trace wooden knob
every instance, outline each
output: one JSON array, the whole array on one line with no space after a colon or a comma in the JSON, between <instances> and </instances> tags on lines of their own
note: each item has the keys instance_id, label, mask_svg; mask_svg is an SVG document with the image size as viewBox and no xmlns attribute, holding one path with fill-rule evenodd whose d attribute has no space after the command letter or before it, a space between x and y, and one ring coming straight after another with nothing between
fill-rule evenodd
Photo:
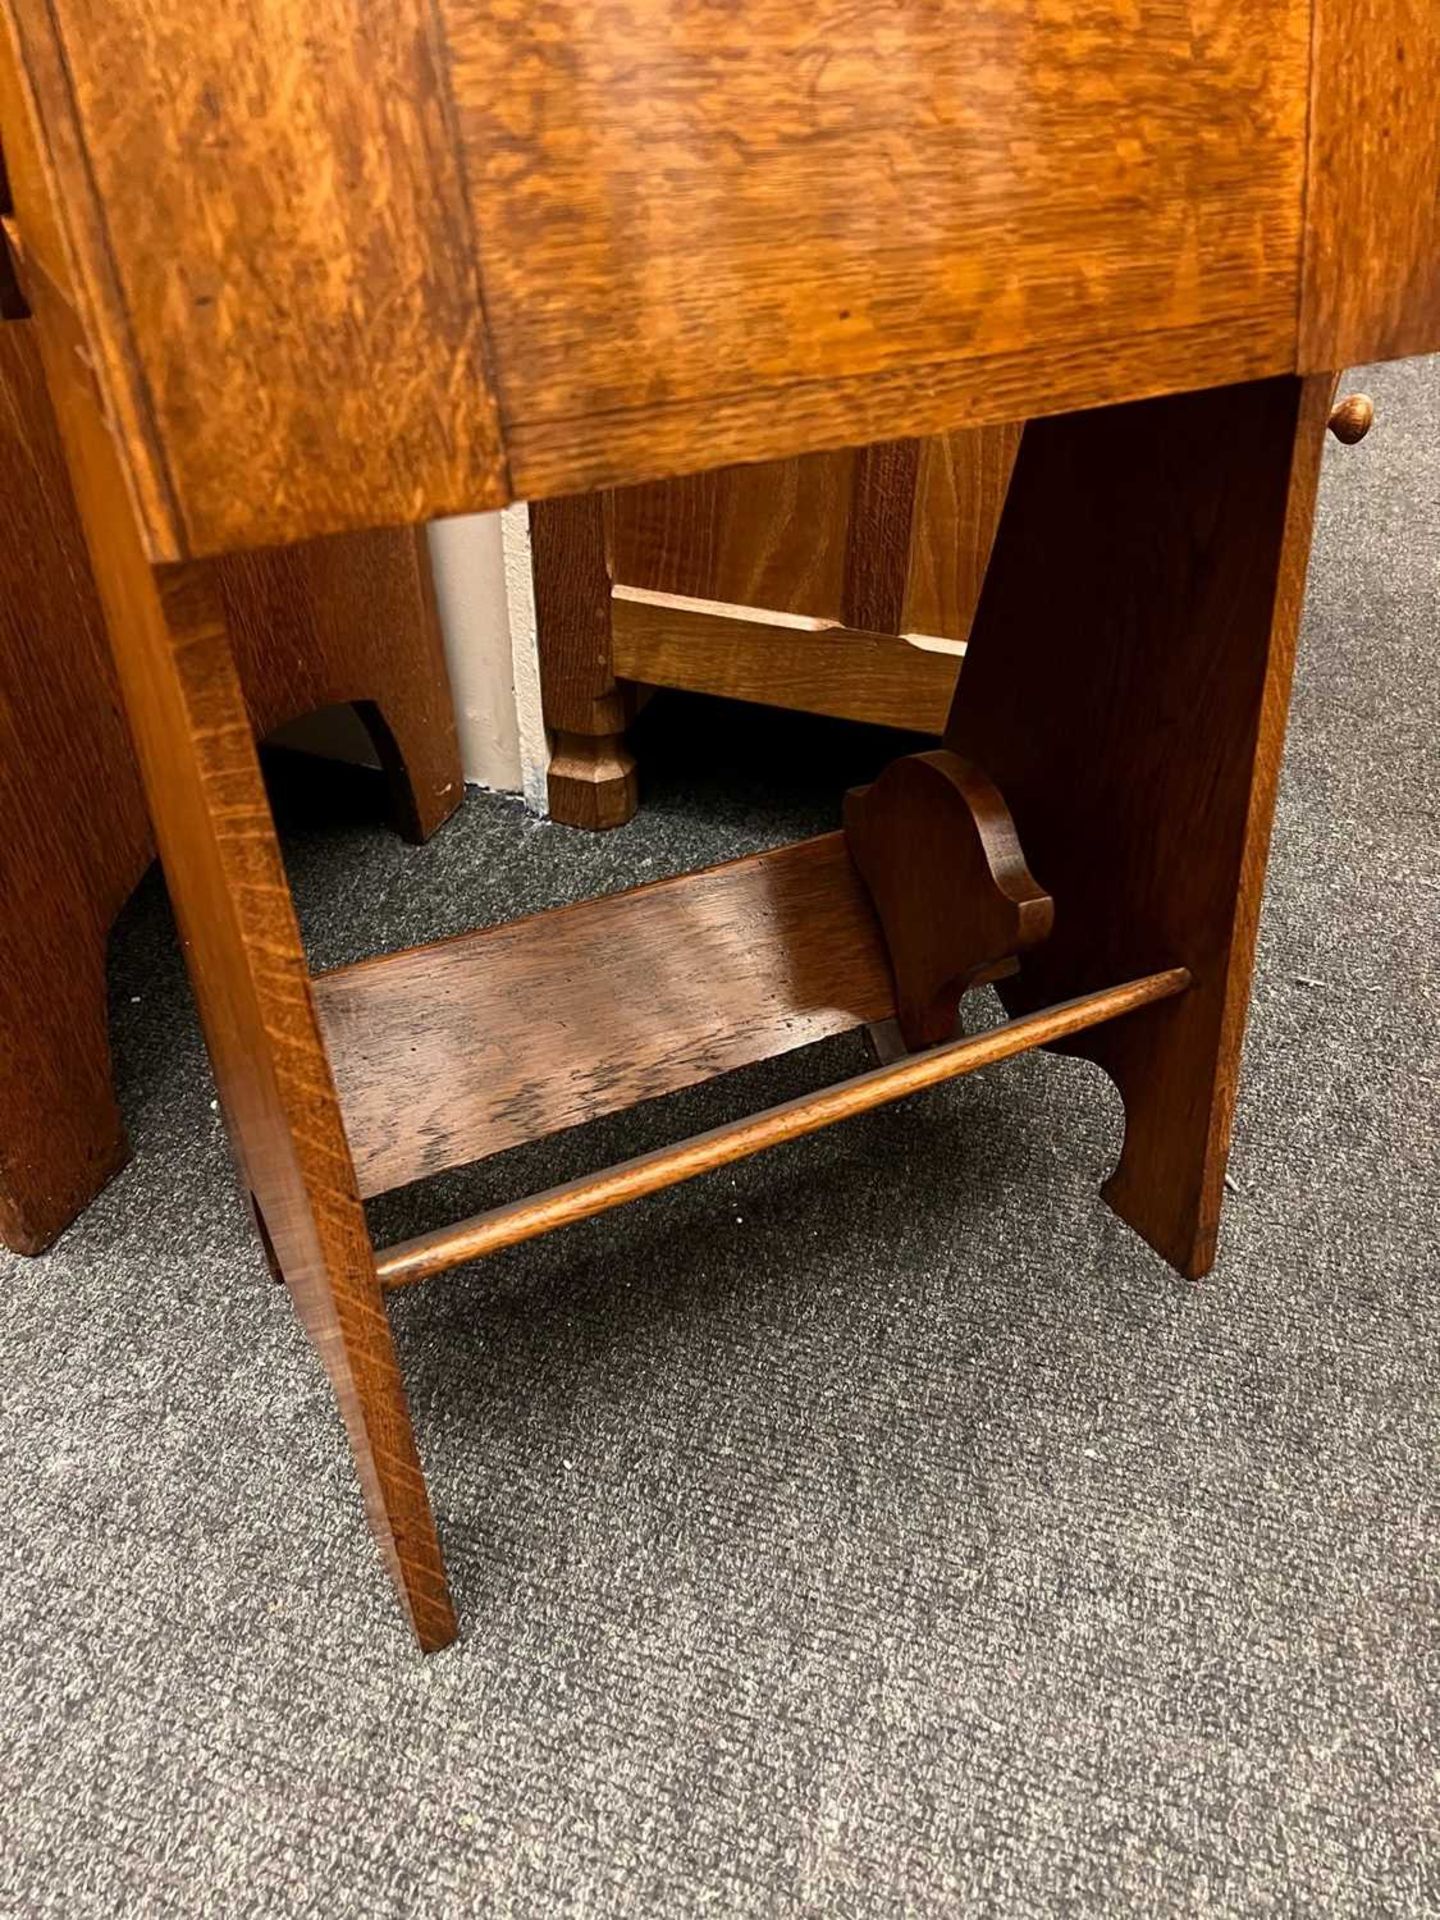
<instances>
[{"instance_id":1,"label":"wooden knob","mask_svg":"<svg viewBox=\"0 0 1440 1920\"><path fill-rule=\"evenodd\" d=\"M1345 397L1337 403L1329 415L1328 424L1330 432L1341 442L1348 445L1358 443L1369 431L1374 419L1374 404L1370 397L1362 393L1355 393Z\"/></svg>"}]
</instances>

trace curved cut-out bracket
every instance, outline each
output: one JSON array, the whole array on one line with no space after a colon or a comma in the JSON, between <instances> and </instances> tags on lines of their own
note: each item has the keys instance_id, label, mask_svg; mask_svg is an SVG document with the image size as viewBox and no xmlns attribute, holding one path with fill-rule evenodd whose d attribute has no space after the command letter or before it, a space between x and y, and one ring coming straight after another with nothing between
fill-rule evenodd
<instances>
[{"instance_id":1,"label":"curved cut-out bracket","mask_svg":"<svg viewBox=\"0 0 1440 1920\"><path fill-rule=\"evenodd\" d=\"M847 794L843 818L849 851L876 907L894 972L900 1030L910 1050L940 1044L953 1036L960 999L970 988L1011 969L1016 956L1050 934L1054 903L1029 872L1012 818L1001 794L977 766L944 749L892 761L872 785Z\"/></svg>"}]
</instances>

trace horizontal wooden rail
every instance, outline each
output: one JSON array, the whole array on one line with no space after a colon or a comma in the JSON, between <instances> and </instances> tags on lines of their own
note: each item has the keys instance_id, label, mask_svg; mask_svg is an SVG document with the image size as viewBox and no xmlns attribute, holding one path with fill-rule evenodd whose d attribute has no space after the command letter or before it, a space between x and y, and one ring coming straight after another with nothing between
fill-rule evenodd
<instances>
[{"instance_id":1,"label":"horizontal wooden rail","mask_svg":"<svg viewBox=\"0 0 1440 1920\"><path fill-rule=\"evenodd\" d=\"M615 585L611 612L613 672L622 679L937 734L944 728L964 650L963 643L848 627L835 620Z\"/></svg>"},{"instance_id":2,"label":"horizontal wooden rail","mask_svg":"<svg viewBox=\"0 0 1440 1920\"><path fill-rule=\"evenodd\" d=\"M887 1103L1068 1036L1182 992L1191 982L1187 969L1175 968L1083 996L981 1033L922 1052L673 1145L380 1251L376 1261L382 1286L394 1289L597 1214Z\"/></svg>"}]
</instances>

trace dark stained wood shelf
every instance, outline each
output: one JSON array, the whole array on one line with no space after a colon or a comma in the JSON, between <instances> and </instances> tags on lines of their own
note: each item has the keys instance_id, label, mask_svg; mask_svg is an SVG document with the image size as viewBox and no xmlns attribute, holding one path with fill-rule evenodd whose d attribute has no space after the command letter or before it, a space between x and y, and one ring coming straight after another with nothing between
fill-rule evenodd
<instances>
[{"instance_id":1,"label":"dark stained wood shelf","mask_svg":"<svg viewBox=\"0 0 1440 1920\"><path fill-rule=\"evenodd\" d=\"M912 1094L1082 1032L1184 992L1190 984L1189 971L1177 967L1109 988L900 1060L616 1166L377 1252L377 1274L386 1289L410 1285L459 1265L604 1212Z\"/></svg>"},{"instance_id":2,"label":"dark stained wood shelf","mask_svg":"<svg viewBox=\"0 0 1440 1920\"><path fill-rule=\"evenodd\" d=\"M838 832L769 852L318 975L313 985L362 1194L366 1197L894 1014L895 1002L890 966L872 907Z\"/></svg>"}]
</instances>

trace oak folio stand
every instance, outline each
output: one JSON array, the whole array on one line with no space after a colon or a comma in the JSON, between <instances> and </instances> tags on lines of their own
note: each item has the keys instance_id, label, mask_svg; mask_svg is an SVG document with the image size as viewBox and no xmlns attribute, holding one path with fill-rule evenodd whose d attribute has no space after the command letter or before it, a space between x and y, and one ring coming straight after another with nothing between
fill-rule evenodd
<instances>
[{"instance_id":1,"label":"oak folio stand","mask_svg":"<svg viewBox=\"0 0 1440 1920\"><path fill-rule=\"evenodd\" d=\"M1127 1135L1107 1198L1177 1269L1198 1276L1212 1259L1322 438L1338 365L1440 345L1439 21L1403 0L1180 0L1160 9L916 5L875 15L829 0L807 6L496 9L479 0L273 0L238 14L219 0L6 0L0 126L16 206L12 227L234 1148L271 1253L333 1378L376 1534L423 1646L448 1642L456 1625L385 1310L384 1292L906 1093L1043 1044L1098 1060L1122 1092ZM311 978L248 729L215 555L807 450L1025 419L1026 426L942 749L891 768L849 804L846 830L722 868ZM913 1052L831 1090L398 1247L371 1246L364 1196L843 1029L896 1015ZM966 986L995 978L1012 1020L973 1038L945 1039ZM1384 102L1383 140L1365 122L1370 95Z\"/></svg>"}]
</instances>

